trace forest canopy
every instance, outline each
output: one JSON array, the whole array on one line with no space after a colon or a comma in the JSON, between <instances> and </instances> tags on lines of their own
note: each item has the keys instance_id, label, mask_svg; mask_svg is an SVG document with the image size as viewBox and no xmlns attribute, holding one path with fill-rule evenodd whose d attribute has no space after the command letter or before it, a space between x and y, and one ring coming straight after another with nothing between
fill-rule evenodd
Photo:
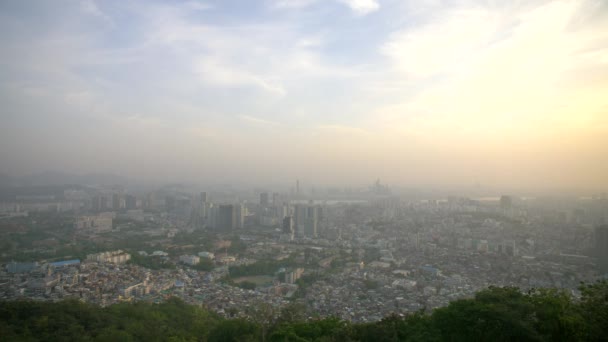
<instances>
[{"instance_id":1,"label":"forest canopy","mask_svg":"<svg viewBox=\"0 0 608 342\"><path fill-rule=\"evenodd\" d=\"M189 305L176 298L172 298L161 304L139 302L118 304L103 308L75 300L68 300L55 303L27 301L0 301L0 340L7 341L269 341L524 341L605 341L608 328L608 281L593 284L581 285L581 298L576 299L567 293L556 289L536 289L523 294L519 289L492 287L477 293L474 298L458 300L428 314L421 312L405 316L389 316L378 322L353 324L336 318L306 320L303 307L296 304L286 307L272 319L225 319L200 307Z\"/></svg>"}]
</instances>

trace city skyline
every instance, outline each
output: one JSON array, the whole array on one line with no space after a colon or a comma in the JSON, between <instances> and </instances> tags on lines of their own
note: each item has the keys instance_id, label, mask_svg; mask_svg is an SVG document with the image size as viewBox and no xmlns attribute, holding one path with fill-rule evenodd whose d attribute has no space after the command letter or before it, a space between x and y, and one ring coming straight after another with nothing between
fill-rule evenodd
<instances>
[{"instance_id":1,"label":"city skyline","mask_svg":"<svg viewBox=\"0 0 608 342\"><path fill-rule=\"evenodd\" d=\"M19 175L49 170L78 174L111 173L143 180L278 183L291 184L297 177L311 184L368 184L378 177L392 186L468 186L478 184L501 188L569 189L606 191L608 180L608 97L607 57L608 5L600 1L543 1L491 4L474 1L434 1L416 2L361 0L316 1L312 0L239 2L233 1L125 2L92 1L18 2L1 3L0 97L4 105L0 120L0 173Z\"/></svg>"}]
</instances>

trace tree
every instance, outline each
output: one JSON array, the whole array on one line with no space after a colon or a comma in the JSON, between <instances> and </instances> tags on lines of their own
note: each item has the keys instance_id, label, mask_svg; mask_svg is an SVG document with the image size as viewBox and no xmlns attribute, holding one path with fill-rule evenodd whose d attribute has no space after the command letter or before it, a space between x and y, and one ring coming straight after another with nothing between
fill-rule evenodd
<instances>
[{"instance_id":1,"label":"tree","mask_svg":"<svg viewBox=\"0 0 608 342\"><path fill-rule=\"evenodd\" d=\"M239 287L244 289L253 290L256 288L256 284L254 282L248 281L243 281L237 284L238 286Z\"/></svg>"},{"instance_id":2,"label":"tree","mask_svg":"<svg viewBox=\"0 0 608 342\"><path fill-rule=\"evenodd\" d=\"M535 328L545 339L553 341L579 341L584 340L584 334L582 328L584 325L584 319L570 295L562 290L554 289L535 289L529 293L528 298L534 307L534 322Z\"/></svg>"},{"instance_id":3,"label":"tree","mask_svg":"<svg viewBox=\"0 0 608 342\"><path fill-rule=\"evenodd\" d=\"M468 341L472 340L483 341L493 340L500 341L506 340L529 341L541 341L541 337L535 330L533 324L533 306L527 302L524 295L515 288L506 288L490 287L489 289L477 293L474 299L470 299L454 301L444 308L437 309L432 315L433 325L439 329L442 339L454 341Z\"/></svg>"},{"instance_id":4,"label":"tree","mask_svg":"<svg viewBox=\"0 0 608 342\"><path fill-rule=\"evenodd\" d=\"M259 336L259 326L252 322L242 319L234 319L230 320L226 320L222 321L210 332L208 341L213 342L226 342L239 341L243 342L250 341L258 341L257 337Z\"/></svg>"},{"instance_id":5,"label":"tree","mask_svg":"<svg viewBox=\"0 0 608 342\"><path fill-rule=\"evenodd\" d=\"M276 312L275 308L271 305L265 302L255 302L248 307L247 313L254 323L256 323L260 330L261 336L261 341L265 341L269 329L275 322L276 316Z\"/></svg>"},{"instance_id":6,"label":"tree","mask_svg":"<svg viewBox=\"0 0 608 342\"><path fill-rule=\"evenodd\" d=\"M608 330L608 281L603 280L592 284L581 284L580 289L582 295L580 303L580 307L581 313L586 323L585 335L585 339L591 341L607 341L606 333Z\"/></svg>"},{"instance_id":7,"label":"tree","mask_svg":"<svg viewBox=\"0 0 608 342\"><path fill-rule=\"evenodd\" d=\"M302 304L298 303L291 303L281 309L280 314L277 320L277 324L289 324L297 322L301 322L306 320L306 306Z\"/></svg>"}]
</instances>

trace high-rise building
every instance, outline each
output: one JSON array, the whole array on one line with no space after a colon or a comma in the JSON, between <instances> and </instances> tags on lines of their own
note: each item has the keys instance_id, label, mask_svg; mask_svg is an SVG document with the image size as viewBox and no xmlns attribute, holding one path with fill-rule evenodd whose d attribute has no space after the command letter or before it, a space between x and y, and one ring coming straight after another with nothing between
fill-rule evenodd
<instances>
[{"instance_id":1,"label":"high-rise building","mask_svg":"<svg viewBox=\"0 0 608 342\"><path fill-rule=\"evenodd\" d=\"M294 207L294 218L293 216L295 234L299 237L305 236L304 235L304 228L306 213L306 206L301 204L296 204Z\"/></svg>"},{"instance_id":2,"label":"high-rise building","mask_svg":"<svg viewBox=\"0 0 608 342\"><path fill-rule=\"evenodd\" d=\"M148 193L146 196L145 202L144 204L145 208L150 209L156 208L157 204L156 201L156 197L154 193Z\"/></svg>"},{"instance_id":3,"label":"high-rise building","mask_svg":"<svg viewBox=\"0 0 608 342\"><path fill-rule=\"evenodd\" d=\"M315 206L309 206L307 209L307 217L305 229L305 235L309 237L317 237L318 233L319 212L319 208Z\"/></svg>"},{"instance_id":4,"label":"high-rise building","mask_svg":"<svg viewBox=\"0 0 608 342\"><path fill-rule=\"evenodd\" d=\"M297 204L294 209L295 225L295 231L298 236L317 237L318 233L318 228L320 208L318 206L310 205Z\"/></svg>"},{"instance_id":5,"label":"high-rise building","mask_svg":"<svg viewBox=\"0 0 608 342\"><path fill-rule=\"evenodd\" d=\"M285 216L283 220L282 225L281 239L285 241L293 241L295 232L294 227L294 222L292 217L290 216Z\"/></svg>"},{"instance_id":6,"label":"high-rise building","mask_svg":"<svg viewBox=\"0 0 608 342\"><path fill-rule=\"evenodd\" d=\"M285 218L284 216L282 228L283 233L288 234L293 234L294 232L294 225L293 218L290 216L286 216Z\"/></svg>"},{"instance_id":7,"label":"high-rise building","mask_svg":"<svg viewBox=\"0 0 608 342\"><path fill-rule=\"evenodd\" d=\"M597 226L595 230L595 240L596 246L595 246L598 263L598 267L601 273L608 273L608 225L603 225L601 226Z\"/></svg>"},{"instance_id":8,"label":"high-rise building","mask_svg":"<svg viewBox=\"0 0 608 342\"><path fill-rule=\"evenodd\" d=\"M120 210L120 194L116 193L114 193L112 197L112 208L115 212L116 211Z\"/></svg>"},{"instance_id":9,"label":"high-rise building","mask_svg":"<svg viewBox=\"0 0 608 342\"><path fill-rule=\"evenodd\" d=\"M217 229L218 219L218 214L219 208L212 203L209 202L205 204L204 209L204 221L207 227Z\"/></svg>"},{"instance_id":10,"label":"high-rise building","mask_svg":"<svg viewBox=\"0 0 608 342\"><path fill-rule=\"evenodd\" d=\"M176 198L172 196L168 196L165 198L165 202L166 210L170 212L171 211L175 210L176 206Z\"/></svg>"},{"instance_id":11,"label":"high-rise building","mask_svg":"<svg viewBox=\"0 0 608 342\"><path fill-rule=\"evenodd\" d=\"M500 204L501 208L506 210L511 209L512 205L512 198L511 196L503 195L500 198Z\"/></svg>"},{"instance_id":12,"label":"high-rise building","mask_svg":"<svg viewBox=\"0 0 608 342\"><path fill-rule=\"evenodd\" d=\"M104 195L97 195L93 197L92 205L92 209L99 212L104 211L108 208L108 198Z\"/></svg>"},{"instance_id":13,"label":"high-rise building","mask_svg":"<svg viewBox=\"0 0 608 342\"><path fill-rule=\"evenodd\" d=\"M135 196L131 195L126 195L125 198L125 208L128 210L132 210L137 208L137 200Z\"/></svg>"},{"instance_id":14,"label":"high-rise building","mask_svg":"<svg viewBox=\"0 0 608 342\"><path fill-rule=\"evenodd\" d=\"M277 194L276 192L272 194L272 205L275 206L279 206L280 202L280 198L278 192Z\"/></svg>"},{"instance_id":15,"label":"high-rise building","mask_svg":"<svg viewBox=\"0 0 608 342\"><path fill-rule=\"evenodd\" d=\"M268 206L269 204L269 194L266 192L260 194L260 204L263 206Z\"/></svg>"},{"instance_id":16,"label":"high-rise building","mask_svg":"<svg viewBox=\"0 0 608 342\"><path fill-rule=\"evenodd\" d=\"M217 225L216 229L225 232L230 232L236 228L236 213L234 205L228 204L224 204L219 206L218 212Z\"/></svg>"},{"instance_id":17,"label":"high-rise building","mask_svg":"<svg viewBox=\"0 0 608 342\"><path fill-rule=\"evenodd\" d=\"M207 202L208 201L207 192L201 192L200 197L201 200L201 204L203 204Z\"/></svg>"},{"instance_id":18,"label":"high-rise building","mask_svg":"<svg viewBox=\"0 0 608 342\"><path fill-rule=\"evenodd\" d=\"M247 209L244 205L240 204L236 204L235 206L234 204L235 216L235 223L234 225L236 229L243 229L244 227L244 221L245 217L247 214Z\"/></svg>"}]
</instances>

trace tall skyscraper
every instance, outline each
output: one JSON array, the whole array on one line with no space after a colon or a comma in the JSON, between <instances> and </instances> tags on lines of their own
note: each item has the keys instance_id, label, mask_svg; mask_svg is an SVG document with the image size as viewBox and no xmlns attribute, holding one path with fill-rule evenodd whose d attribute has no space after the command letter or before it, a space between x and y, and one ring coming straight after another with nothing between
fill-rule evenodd
<instances>
[{"instance_id":1,"label":"tall skyscraper","mask_svg":"<svg viewBox=\"0 0 608 342\"><path fill-rule=\"evenodd\" d=\"M108 198L104 195L97 195L93 197L92 205L92 209L99 212L107 210L108 206Z\"/></svg>"},{"instance_id":2,"label":"tall skyscraper","mask_svg":"<svg viewBox=\"0 0 608 342\"><path fill-rule=\"evenodd\" d=\"M247 214L247 209L244 205L240 204L236 204L235 206L234 204L235 216L235 223L234 225L236 229L243 229L244 227L244 221L245 217Z\"/></svg>"},{"instance_id":3,"label":"tall skyscraper","mask_svg":"<svg viewBox=\"0 0 608 342\"><path fill-rule=\"evenodd\" d=\"M282 230L282 234L288 236L288 240L293 240L294 234L295 233L294 226L294 222L292 217L291 216L287 216L283 218Z\"/></svg>"},{"instance_id":4,"label":"tall skyscraper","mask_svg":"<svg viewBox=\"0 0 608 342\"><path fill-rule=\"evenodd\" d=\"M294 209L294 221L296 234L299 236L313 237L317 237L318 233L319 214L320 210L319 206L309 205L297 204Z\"/></svg>"},{"instance_id":5,"label":"tall skyscraper","mask_svg":"<svg viewBox=\"0 0 608 342\"><path fill-rule=\"evenodd\" d=\"M309 237L317 237L318 233L319 212L319 208L315 206L309 206L307 209L306 225L305 230L305 235Z\"/></svg>"},{"instance_id":6,"label":"tall skyscraper","mask_svg":"<svg viewBox=\"0 0 608 342\"><path fill-rule=\"evenodd\" d=\"M260 204L263 206L268 206L269 204L269 194L266 192L260 194Z\"/></svg>"},{"instance_id":7,"label":"tall skyscraper","mask_svg":"<svg viewBox=\"0 0 608 342\"><path fill-rule=\"evenodd\" d=\"M148 209L156 208L157 204L156 201L156 197L154 193L148 193L146 196L145 202L144 206Z\"/></svg>"},{"instance_id":8,"label":"tall skyscraper","mask_svg":"<svg viewBox=\"0 0 608 342\"><path fill-rule=\"evenodd\" d=\"M135 196L131 195L126 195L125 198L125 206L127 210L132 210L137 208L137 203L136 205L137 200Z\"/></svg>"},{"instance_id":9,"label":"tall skyscraper","mask_svg":"<svg viewBox=\"0 0 608 342\"><path fill-rule=\"evenodd\" d=\"M287 216L283 218L283 223L282 227L283 233L293 233L294 229L294 224L293 219L291 216Z\"/></svg>"},{"instance_id":10,"label":"tall skyscraper","mask_svg":"<svg viewBox=\"0 0 608 342\"><path fill-rule=\"evenodd\" d=\"M236 228L236 214L235 210L234 205L228 204L224 204L219 206L218 212L217 225L216 229L225 232L230 232Z\"/></svg>"},{"instance_id":11,"label":"tall skyscraper","mask_svg":"<svg viewBox=\"0 0 608 342\"><path fill-rule=\"evenodd\" d=\"M201 204L203 204L207 202L208 201L207 192L201 192L200 194Z\"/></svg>"},{"instance_id":12,"label":"tall skyscraper","mask_svg":"<svg viewBox=\"0 0 608 342\"><path fill-rule=\"evenodd\" d=\"M608 225L603 225L601 226L597 226L595 230L596 256L598 261L598 267L601 273L608 273Z\"/></svg>"},{"instance_id":13,"label":"tall skyscraper","mask_svg":"<svg viewBox=\"0 0 608 342\"><path fill-rule=\"evenodd\" d=\"M279 194L275 192L275 193L272 194L272 205L274 206L278 206L280 203L280 199Z\"/></svg>"},{"instance_id":14,"label":"tall skyscraper","mask_svg":"<svg viewBox=\"0 0 608 342\"><path fill-rule=\"evenodd\" d=\"M114 211L118 211L120 208L120 194L116 193L115 192L112 196L112 208Z\"/></svg>"}]
</instances>

